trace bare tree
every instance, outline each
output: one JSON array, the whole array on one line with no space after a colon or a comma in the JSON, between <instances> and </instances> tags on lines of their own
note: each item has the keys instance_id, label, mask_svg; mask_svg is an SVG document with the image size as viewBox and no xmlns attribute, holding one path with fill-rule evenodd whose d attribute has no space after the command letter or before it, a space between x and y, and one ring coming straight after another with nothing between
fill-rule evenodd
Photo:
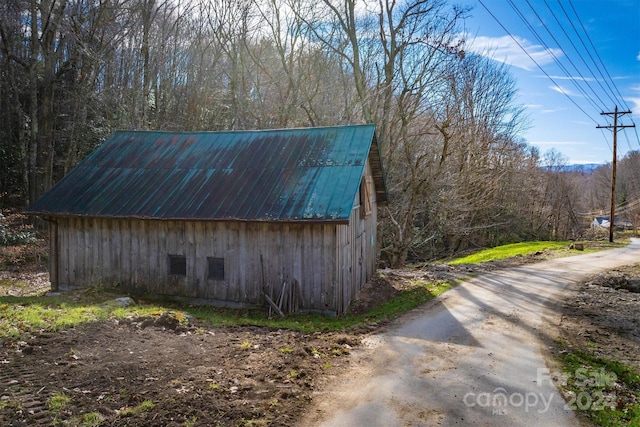
<instances>
[{"instance_id":1,"label":"bare tree","mask_svg":"<svg viewBox=\"0 0 640 427\"><path fill-rule=\"evenodd\" d=\"M545 172L545 187L544 201L543 205L547 207L547 222L550 238L554 239L565 238L575 238L577 232L581 225L576 212L578 193L577 189L573 184L570 174L565 169L569 160L556 150L552 149L545 153L543 160L542 166Z\"/></svg>"},{"instance_id":2,"label":"bare tree","mask_svg":"<svg viewBox=\"0 0 640 427\"><path fill-rule=\"evenodd\" d=\"M457 27L466 10L451 6L446 0L222 0L213 2L206 0L17 0L0 5L0 101L4 113L0 119L0 161L3 166L19 161L20 169L0 172L0 182L30 201L65 173L115 128L209 130L331 125L367 122L376 123L392 203L380 214L381 251L392 265L480 246L529 237L566 234L572 230L583 199L573 199L575 181L539 167L539 154L518 138L526 120L516 98L515 85L506 68L479 56L466 54ZM621 191L630 204L636 191L632 172L621 183ZM593 203L601 198L598 185L591 193Z\"/></svg>"},{"instance_id":3,"label":"bare tree","mask_svg":"<svg viewBox=\"0 0 640 427\"><path fill-rule=\"evenodd\" d=\"M376 4L349 0L337 1L326 0L309 7L300 16L308 27L312 39L320 43L341 59L352 80L358 103L355 107L363 121L376 123L383 149L389 184L394 202L386 212L383 230L387 230L383 250L395 265L405 262L410 247L428 231L415 227L415 217L420 214L418 206L429 182L425 172L432 157L428 146L434 142L431 114L432 91L444 77L449 63L460 58L459 44L455 34L456 23L464 12L456 8L449 9L445 1L433 0L401 2L379 0Z\"/></svg>"}]
</instances>

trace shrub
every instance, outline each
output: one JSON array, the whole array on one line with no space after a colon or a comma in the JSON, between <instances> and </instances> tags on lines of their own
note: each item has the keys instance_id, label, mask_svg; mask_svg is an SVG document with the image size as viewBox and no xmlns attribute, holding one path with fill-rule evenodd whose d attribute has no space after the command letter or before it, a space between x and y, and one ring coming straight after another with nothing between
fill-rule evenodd
<instances>
[{"instance_id":1,"label":"shrub","mask_svg":"<svg viewBox=\"0 0 640 427\"><path fill-rule=\"evenodd\" d=\"M36 235L31 225L25 224L26 217L22 214L10 213L6 215L0 212L0 246L12 246L34 244L37 240Z\"/></svg>"}]
</instances>

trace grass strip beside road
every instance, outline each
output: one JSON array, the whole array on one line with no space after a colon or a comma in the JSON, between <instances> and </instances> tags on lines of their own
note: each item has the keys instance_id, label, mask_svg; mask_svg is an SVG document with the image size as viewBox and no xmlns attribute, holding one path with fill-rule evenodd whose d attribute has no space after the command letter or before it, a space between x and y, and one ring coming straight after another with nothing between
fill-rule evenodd
<instances>
[{"instance_id":1,"label":"grass strip beside road","mask_svg":"<svg viewBox=\"0 0 640 427\"><path fill-rule=\"evenodd\" d=\"M615 360L611 360L598 356L586 351L565 351L559 356L565 379L559 385L564 395L568 407L577 412L595 425L605 427L640 427L640 372Z\"/></svg>"},{"instance_id":2,"label":"grass strip beside road","mask_svg":"<svg viewBox=\"0 0 640 427\"><path fill-rule=\"evenodd\" d=\"M302 332L343 331L351 328L374 327L381 323L392 320L423 304L450 289L453 285L446 282L438 282L434 283L418 283L402 291L396 296L368 312L356 315L348 315L333 317L317 313L303 313L280 318L268 318L263 311L245 311L229 309L219 309L208 307L197 307L188 309L189 313L195 317L213 325L223 325L227 326L242 325L250 325L297 330Z\"/></svg>"},{"instance_id":3,"label":"grass strip beside road","mask_svg":"<svg viewBox=\"0 0 640 427\"><path fill-rule=\"evenodd\" d=\"M461 257L448 262L448 264L454 265L463 264L474 264L478 263L502 260L515 257L522 256L544 251L550 251L567 249L571 243L567 241L559 241L555 242L545 241L536 241L534 242L526 242L504 245L479 251L467 256Z\"/></svg>"}]
</instances>

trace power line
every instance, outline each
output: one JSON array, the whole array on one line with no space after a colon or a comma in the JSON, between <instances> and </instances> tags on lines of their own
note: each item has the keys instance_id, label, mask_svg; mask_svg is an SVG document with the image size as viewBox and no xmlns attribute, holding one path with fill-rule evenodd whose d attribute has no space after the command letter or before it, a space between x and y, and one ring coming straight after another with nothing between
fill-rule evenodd
<instances>
[{"instance_id":1,"label":"power line","mask_svg":"<svg viewBox=\"0 0 640 427\"><path fill-rule=\"evenodd\" d=\"M604 93L608 94L607 95L614 105L618 102L612 98L609 92L607 92L600 81L595 75L581 54L569 35L565 30L563 25L560 22L556 15L551 8L546 0L543 0L545 4L558 25L578 55L582 62L589 71ZM560 5L567 19L578 36L582 43L582 41L580 37L577 33L576 29L571 20L562 6ZM599 69L593 58L587 49L589 56L599 70ZM606 84L607 82L603 75L602 77ZM578 72L584 80L584 78L578 70ZM577 67L573 66L577 71ZM600 72L601 76L603 74Z\"/></svg>"},{"instance_id":2,"label":"power line","mask_svg":"<svg viewBox=\"0 0 640 427\"><path fill-rule=\"evenodd\" d=\"M488 8L482 0L479 0L479 2L484 8L510 37L531 60L543 73L549 79L558 87L560 86L538 63L527 51L521 44L506 28ZM597 121L595 120L579 105L564 91L560 92L567 97L575 106L593 122L597 124Z\"/></svg>"},{"instance_id":3,"label":"power line","mask_svg":"<svg viewBox=\"0 0 640 427\"><path fill-rule=\"evenodd\" d=\"M630 152L632 149L631 144L628 136L626 132L623 132L623 134L625 137L627 143L627 147L628 145Z\"/></svg>"},{"instance_id":4,"label":"power line","mask_svg":"<svg viewBox=\"0 0 640 427\"><path fill-rule=\"evenodd\" d=\"M616 209L615 209L618 214L624 213L630 210L635 210L635 208L640 208L640 198L632 201L624 203L620 203L616 205ZM595 210L597 211L575 213L577 216L584 217L592 217L601 215L602 210Z\"/></svg>"},{"instance_id":5,"label":"power line","mask_svg":"<svg viewBox=\"0 0 640 427\"><path fill-rule=\"evenodd\" d=\"M620 213L624 213L630 210L635 210L635 208L640 208L640 199L635 200L624 204L619 204L616 206L616 210L620 215Z\"/></svg>"},{"instance_id":6,"label":"power line","mask_svg":"<svg viewBox=\"0 0 640 427\"><path fill-rule=\"evenodd\" d=\"M564 65L560 61L553 51L533 27L512 0L507 0L511 7L516 13L520 19L551 56L555 62L565 75L574 85L579 92L584 96L586 100L590 102L592 107L596 110L603 108L606 108L604 103L599 98L596 93L592 90L595 96L601 102L602 107L599 107L594 101L570 74ZM540 21L544 24L536 12L528 1L527 2ZM551 35L558 46L559 44L552 35ZM567 57L572 64L571 60ZM574 68L578 69L574 65Z\"/></svg>"},{"instance_id":7,"label":"power line","mask_svg":"<svg viewBox=\"0 0 640 427\"><path fill-rule=\"evenodd\" d=\"M602 107L606 108L606 104L602 100L593 88L589 83L569 56L565 49L561 49L568 61L573 67L580 77L585 85L589 88L596 98L600 103ZM592 101L592 99L580 86L577 81L558 59L556 61L557 65L562 69L566 76L582 93L586 98ZM533 12L557 46L562 46L546 25L538 13L533 7L530 2L526 0L529 7ZM551 11L554 18L558 21L553 11ZM534 29L532 29L535 35L540 39ZM592 102L593 107L596 102ZM544 41L540 42L544 45ZM599 109L596 105L595 109Z\"/></svg>"},{"instance_id":8,"label":"power line","mask_svg":"<svg viewBox=\"0 0 640 427\"><path fill-rule=\"evenodd\" d=\"M560 4L563 12L573 30L580 40L583 46L608 89L605 89L600 80L585 60L567 32L563 29L560 21L548 3L544 0L545 4L560 27L587 69L606 96L617 105L619 101L629 109L620 92L612 79L576 11L571 3L572 9L601 65L602 69L595 60L589 49L584 42L566 9ZM542 45L565 75L575 86L592 108L602 111L606 106L598 94L566 52L548 28L541 17L530 2L526 0L528 5L554 41L565 54L569 62L581 78L583 83L594 95L597 100L604 108L597 106L594 100L568 71L541 36L532 26L525 16L512 0L508 0L511 7L521 20ZM552 76L548 74L518 40L493 13L482 0L478 0L480 4L539 69L558 89L566 97L584 114L592 121L597 124L590 114L575 101L570 94L561 87ZM640 146L640 140L637 129L634 128L637 142ZM605 135L601 132L610 149L612 148ZM614 94L614 88L618 95ZM604 76L605 72L609 79Z\"/></svg>"},{"instance_id":9,"label":"power line","mask_svg":"<svg viewBox=\"0 0 640 427\"><path fill-rule=\"evenodd\" d=\"M604 64L600 56L582 22L571 0L568 1L576 17L582 28L584 33L592 48L599 60L604 70L609 78L617 93L621 99L621 104L624 105L627 110L631 110L624 100L624 99ZM581 36L577 32L574 26L574 31L578 34L578 38L582 43L585 49L591 58L599 72L602 73L584 43ZM567 14L564 8L559 0L558 2L563 11ZM607 86L611 90L606 79L602 76ZM567 15L570 23L571 21Z\"/></svg>"},{"instance_id":10,"label":"power line","mask_svg":"<svg viewBox=\"0 0 640 427\"><path fill-rule=\"evenodd\" d=\"M611 152L612 148L612 147L604 132L605 131L601 128L599 128L600 131L603 137L603 138L607 144Z\"/></svg>"}]
</instances>

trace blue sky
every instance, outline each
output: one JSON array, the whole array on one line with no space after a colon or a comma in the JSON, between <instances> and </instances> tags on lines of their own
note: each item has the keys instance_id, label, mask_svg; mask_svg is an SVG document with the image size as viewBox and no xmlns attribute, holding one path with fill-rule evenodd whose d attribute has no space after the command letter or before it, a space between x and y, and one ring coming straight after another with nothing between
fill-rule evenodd
<instances>
[{"instance_id":1,"label":"blue sky","mask_svg":"<svg viewBox=\"0 0 640 427\"><path fill-rule=\"evenodd\" d=\"M620 111L632 110L632 114L621 116L618 124L640 124L640 0L458 0L458 4L473 7L465 24L468 41L472 43L469 49L509 64L519 87L520 101L526 108L532 126L523 136L530 145L539 147L541 155L553 148L568 158L571 164L612 162L612 131L595 127L613 125L612 116L602 116L601 112L612 112L617 104ZM640 150L640 129L627 128L618 132L618 159L630 150ZM523 46L529 55L525 54L519 45ZM518 12L526 19L521 19Z\"/></svg>"}]
</instances>

